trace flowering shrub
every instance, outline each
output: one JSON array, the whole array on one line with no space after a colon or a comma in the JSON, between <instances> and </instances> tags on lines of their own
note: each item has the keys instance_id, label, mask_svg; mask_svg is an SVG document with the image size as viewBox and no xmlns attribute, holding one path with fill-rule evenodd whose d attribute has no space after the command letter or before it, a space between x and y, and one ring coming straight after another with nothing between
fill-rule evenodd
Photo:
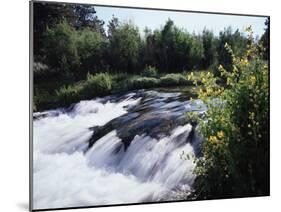
<instances>
[{"instance_id":1,"label":"flowering shrub","mask_svg":"<svg viewBox=\"0 0 281 212\"><path fill-rule=\"evenodd\" d=\"M199 125L200 132L203 136L202 151L202 157L195 159L196 167L194 171L197 176L195 183L195 195L199 198L203 199L261 195L269 195L269 87L268 68L267 61L263 61L257 50L258 46L254 42L252 30L249 26L247 29L248 35L247 53L240 58L233 54L231 46L226 43L225 47L232 57L233 66L231 71L227 71L220 64L219 69L222 80L218 80L212 73L202 73L201 80L202 85L198 91L198 98L202 100L208 108L204 120L200 120ZM193 80L192 72L187 78ZM198 86L198 81L196 78L193 83Z\"/></svg>"}]
</instances>

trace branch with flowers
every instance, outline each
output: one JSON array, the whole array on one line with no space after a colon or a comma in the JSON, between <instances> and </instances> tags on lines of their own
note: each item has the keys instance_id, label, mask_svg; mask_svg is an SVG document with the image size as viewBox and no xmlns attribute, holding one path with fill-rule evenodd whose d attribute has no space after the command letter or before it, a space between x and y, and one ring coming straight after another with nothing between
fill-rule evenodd
<instances>
[{"instance_id":1,"label":"branch with flowers","mask_svg":"<svg viewBox=\"0 0 281 212\"><path fill-rule=\"evenodd\" d=\"M199 78L194 78L194 74L190 73L187 77L189 80L193 80L195 87L200 87L197 91L199 99L203 101L207 108L204 119L199 119L199 130L203 137L202 148L202 157L195 159L196 167L193 172L197 175L195 183L195 197L204 199L241 196L266 195L269 191L269 119L268 115L269 111L269 90L268 77L269 75L267 61L263 60L261 55L258 50L260 45L254 42L252 29L250 26L246 28L248 44L246 54L241 57L237 57L233 52L231 46L225 42L225 48L231 56L233 65L231 70L227 70L221 65L219 65L220 79L210 72L202 73Z\"/></svg>"}]
</instances>

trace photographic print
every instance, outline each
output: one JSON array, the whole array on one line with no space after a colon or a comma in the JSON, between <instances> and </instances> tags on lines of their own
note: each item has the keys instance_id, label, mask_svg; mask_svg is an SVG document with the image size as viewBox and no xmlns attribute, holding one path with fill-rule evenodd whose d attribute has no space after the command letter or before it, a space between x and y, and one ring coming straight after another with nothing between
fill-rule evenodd
<instances>
[{"instance_id":1,"label":"photographic print","mask_svg":"<svg viewBox=\"0 0 281 212\"><path fill-rule=\"evenodd\" d=\"M231 14L127 7L70 3L30 1L31 40L30 45L31 134L30 149L30 192L31 210L60 209L183 201L265 196L269 195L269 27L269 16Z\"/></svg>"}]
</instances>

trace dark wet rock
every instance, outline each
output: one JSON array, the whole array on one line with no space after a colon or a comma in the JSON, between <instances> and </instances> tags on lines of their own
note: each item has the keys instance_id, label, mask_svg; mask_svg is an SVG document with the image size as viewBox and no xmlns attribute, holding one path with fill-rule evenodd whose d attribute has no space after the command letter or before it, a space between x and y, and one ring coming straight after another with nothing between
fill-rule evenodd
<instances>
[{"instance_id":1,"label":"dark wet rock","mask_svg":"<svg viewBox=\"0 0 281 212\"><path fill-rule=\"evenodd\" d=\"M192 140L191 138L190 143L191 144L194 150L194 153L196 157L200 157L203 156L202 153L202 138L199 134L198 136L198 133L195 127L192 128L194 132L192 136Z\"/></svg>"},{"instance_id":2,"label":"dark wet rock","mask_svg":"<svg viewBox=\"0 0 281 212\"><path fill-rule=\"evenodd\" d=\"M172 130L176 128L177 126L189 123L192 125L192 129L185 142L194 142L195 134L195 128L197 123L192 123L186 118L185 113L189 111L204 111L195 105L192 105L181 93L164 93L152 91L147 91L140 90L132 98L137 98L142 97L142 98L139 104L129 109L127 113L109 122L104 126L91 128L93 131L93 135L89 142L89 148L98 140L115 129L118 137L122 140L124 149L126 150L136 135L147 135L153 138L159 139L165 136L169 136ZM116 96L113 100L118 102L133 96L130 94L126 95Z\"/></svg>"},{"instance_id":3,"label":"dark wet rock","mask_svg":"<svg viewBox=\"0 0 281 212\"><path fill-rule=\"evenodd\" d=\"M62 109L58 109L60 110L51 110L43 112L39 112L33 113L33 120L37 120L47 117L54 117L59 115L64 112Z\"/></svg>"}]
</instances>

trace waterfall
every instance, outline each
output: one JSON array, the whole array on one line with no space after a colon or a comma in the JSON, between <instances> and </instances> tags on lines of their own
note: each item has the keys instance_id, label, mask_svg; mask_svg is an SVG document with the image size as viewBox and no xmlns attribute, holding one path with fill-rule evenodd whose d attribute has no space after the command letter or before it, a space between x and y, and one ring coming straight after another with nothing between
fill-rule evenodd
<instances>
[{"instance_id":1,"label":"waterfall","mask_svg":"<svg viewBox=\"0 0 281 212\"><path fill-rule=\"evenodd\" d=\"M159 99L136 95L136 93L130 93L118 99L102 98L79 102L69 109L57 109L34 114L34 129L33 192L34 209L47 208L88 206L114 204L149 202L172 200L178 191L190 191L195 178L193 172L194 164L192 160L184 160L180 158L181 153L194 154L194 148L191 143L186 141L193 127L187 123L174 126L167 134L156 137L143 132L135 134L127 149L124 148L124 143L118 133L118 129L112 129L89 146L89 141L93 135L92 127L101 127L117 118L137 111L136 107L147 104L146 98L154 102L158 109L165 117L169 112L180 113L174 107L180 103L177 101L171 102L171 109L166 104L162 106L166 113L160 110ZM181 102L186 105L185 110L191 108L191 104L187 102ZM157 98L172 98L168 95L164 96L159 94Z\"/></svg>"}]
</instances>

